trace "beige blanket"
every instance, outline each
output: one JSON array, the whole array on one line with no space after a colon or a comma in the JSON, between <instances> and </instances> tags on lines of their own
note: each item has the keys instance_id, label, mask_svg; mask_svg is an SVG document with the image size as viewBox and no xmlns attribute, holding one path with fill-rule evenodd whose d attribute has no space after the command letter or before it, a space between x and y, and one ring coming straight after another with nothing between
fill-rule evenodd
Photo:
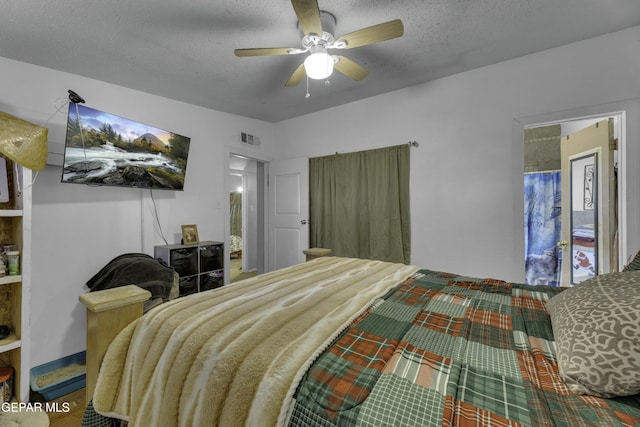
<instances>
[{"instance_id":1,"label":"beige blanket","mask_svg":"<svg viewBox=\"0 0 640 427\"><path fill-rule=\"evenodd\" d=\"M105 356L93 398L96 411L103 415L129 420L131 426L239 426L244 425L265 426L281 424L285 421L290 399L300 378L313 360L341 330L385 292L413 274L417 267L376 261L329 257L325 257L214 290L175 300L154 309L128 327L116 338Z\"/></svg>"}]
</instances>

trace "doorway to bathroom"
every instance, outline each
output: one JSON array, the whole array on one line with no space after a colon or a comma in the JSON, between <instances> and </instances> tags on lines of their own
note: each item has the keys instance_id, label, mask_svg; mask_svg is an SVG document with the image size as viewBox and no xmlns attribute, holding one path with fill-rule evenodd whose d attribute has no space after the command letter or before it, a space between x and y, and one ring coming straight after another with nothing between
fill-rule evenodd
<instances>
[{"instance_id":1,"label":"doorway to bathroom","mask_svg":"<svg viewBox=\"0 0 640 427\"><path fill-rule=\"evenodd\" d=\"M572 286L597 275L617 271L619 267L619 211L620 187L617 180L618 165L620 160L621 125L622 117L621 112L602 115L524 126L524 214L525 282L529 284L542 284L556 286Z\"/></svg>"}]
</instances>

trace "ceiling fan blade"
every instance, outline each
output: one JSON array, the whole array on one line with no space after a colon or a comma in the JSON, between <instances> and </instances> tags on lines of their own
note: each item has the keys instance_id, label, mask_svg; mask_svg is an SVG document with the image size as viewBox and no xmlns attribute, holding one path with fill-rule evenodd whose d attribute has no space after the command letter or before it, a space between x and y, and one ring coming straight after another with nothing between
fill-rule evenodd
<instances>
[{"instance_id":1,"label":"ceiling fan blade","mask_svg":"<svg viewBox=\"0 0 640 427\"><path fill-rule=\"evenodd\" d=\"M403 22L399 19L394 20L372 26L341 36L337 41L343 40L347 42L347 45L343 49L348 49L371 44L403 36L404 30Z\"/></svg>"},{"instance_id":2,"label":"ceiling fan blade","mask_svg":"<svg viewBox=\"0 0 640 427\"><path fill-rule=\"evenodd\" d=\"M369 73L366 69L350 59L340 55L333 55L339 59L334 65L334 69L338 70L338 71L356 81L359 81L365 78Z\"/></svg>"},{"instance_id":3,"label":"ceiling fan blade","mask_svg":"<svg viewBox=\"0 0 640 427\"><path fill-rule=\"evenodd\" d=\"M300 64L300 65L293 73L285 84L285 86L290 87L295 86L300 83L300 81L304 78L306 74L304 64Z\"/></svg>"},{"instance_id":4,"label":"ceiling fan blade","mask_svg":"<svg viewBox=\"0 0 640 427\"><path fill-rule=\"evenodd\" d=\"M295 48L249 48L247 49L235 49L234 54L239 57L260 56L286 55L291 54L295 54L303 52L302 50Z\"/></svg>"},{"instance_id":5,"label":"ceiling fan blade","mask_svg":"<svg viewBox=\"0 0 640 427\"><path fill-rule=\"evenodd\" d=\"M323 32L319 8L317 0L291 0L297 18L302 32L306 35L313 33L322 36Z\"/></svg>"}]
</instances>

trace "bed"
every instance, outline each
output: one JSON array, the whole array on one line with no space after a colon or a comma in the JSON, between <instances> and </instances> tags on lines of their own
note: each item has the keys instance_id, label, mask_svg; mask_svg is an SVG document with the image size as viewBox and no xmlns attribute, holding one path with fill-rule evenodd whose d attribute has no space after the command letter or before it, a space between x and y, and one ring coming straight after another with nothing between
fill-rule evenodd
<instances>
[{"instance_id":1,"label":"bed","mask_svg":"<svg viewBox=\"0 0 640 427\"><path fill-rule=\"evenodd\" d=\"M123 419L131 425L259 425L320 426L355 425L371 426L564 425L640 425L640 350L638 272L618 273L569 290L468 277L378 261L327 257L163 304L126 326L108 348L83 426L99 426ZM599 295L597 307L606 319L622 317L621 334L614 341L619 348L594 367L592 359L576 367L576 360L589 358L576 351L575 339L592 339L600 321L594 314L593 295L604 290L616 301L605 314L606 304ZM593 323L586 338L580 336L584 325ZM575 313L589 316L587 322Z\"/></svg>"},{"instance_id":2,"label":"bed","mask_svg":"<svg viewBox=\"0 0 640 427\"><path fill-rule=\"evenodd\" d=\"M230 238L230 255L233 257L241 258L242 256L242 248L243 250L242 241L242 237L237 235L231 235Z\"/></svg>"}]
</instances>

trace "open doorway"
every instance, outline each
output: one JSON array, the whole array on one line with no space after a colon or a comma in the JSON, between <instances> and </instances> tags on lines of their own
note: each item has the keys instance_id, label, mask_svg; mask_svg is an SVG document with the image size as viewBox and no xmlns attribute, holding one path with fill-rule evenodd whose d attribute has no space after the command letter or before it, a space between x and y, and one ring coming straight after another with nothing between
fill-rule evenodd
<instances>
[{"instance_id":1,"label":"open doorway","mask_svg":"<svg viewBox=\"0 0 640 427\"><path fill-rule=\"evenodd\" d=\"M230 157L228 183L229 201L229 282L236 282L256 275L258 268L258 161L247 157L232 154Z\"/></svg>"},{"instance_id":2,"label":"open doorway","mask_svg":"<svg viewBox=\"0 0 640 427\"><path fill-rule=\"evenodd\" d=\"M617 242L619 231L618 213L621 194L616 182L617 168L621 153L616 142L620 142L622 113L613 113L604 115L563 120L550 123L532 124L524 128L524 216L525 282L531 284L542 284L556 286L569 286L580 282L575 279L586 271L588 277L615 271L619 268L619 248ZM609 132L604 133L604 150L611 160L600 165L600 173L594 175L595 187L598 191L600 209L571 208L574 199L578 196L574 181L576 177L567 171L569 159L564 152L568 143L575 143L588 129L609 123ZM595 212L588 224L578 224L577 215ZM608 233L611 227L611 238L601 239L608 244L598 243L604 229ZM579 184L584 187L585 175Z\"/></svg>"}]
</instances>

